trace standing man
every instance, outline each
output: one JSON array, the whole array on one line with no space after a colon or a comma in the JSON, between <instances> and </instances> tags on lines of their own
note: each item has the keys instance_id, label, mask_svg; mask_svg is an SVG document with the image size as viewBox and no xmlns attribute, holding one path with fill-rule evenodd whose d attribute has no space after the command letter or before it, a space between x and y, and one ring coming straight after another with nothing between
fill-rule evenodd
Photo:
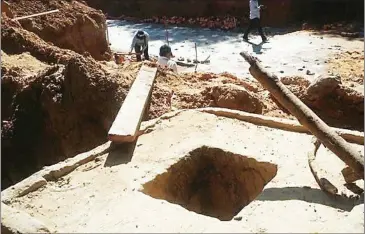
<instances>
[{"instance_id":1,"label":"standing man","mask_svg":"<svg viewBox=\"0 0 365 234\"><path fill-rule=\"evenodd\" d=\"M263 7L263 5L259 5L258 2L258 0L250 0L249 4L250 8L250 20L249 25L243 37L244 41L248 41L248 35L253 28L257 28L259 33L261 37L263 42L266 42L267 40L267 39L263 32L261 25L260 15L260 11Z\"/></svg>"},{"instance_id":2,"label":"standing man","mask_svg":"<svg viewBox=\"0 0 365 234\"><path fill-rule=\"evenodd\" d=\"M170 46L166 45L164 45L160 47L159 57L157 62L158 66L164 69L166 68L171 70L176 73L177 73L177 63L170 59L174 56L173 55Z\"/></svg>"},{"instance_id":3,"label":"standing man","mask_svg":"<svg viewBox=\"0 0 365 234\"><path fill-rule=\"evenodd\" d=\"M145 60L149 60L148 47L149 35L147 32L140 30L135 33L135 34L132 41L130 53L132 53L134 47L136 54L137 52L137 61L141 61L141 55L143 52Z\"/></svg>"}]
</instances>

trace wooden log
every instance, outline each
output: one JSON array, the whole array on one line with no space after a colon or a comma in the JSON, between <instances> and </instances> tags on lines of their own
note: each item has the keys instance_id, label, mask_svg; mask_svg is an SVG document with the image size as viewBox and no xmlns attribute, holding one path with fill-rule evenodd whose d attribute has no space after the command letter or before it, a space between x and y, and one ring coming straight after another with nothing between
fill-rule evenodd
<instances>
[{"instance_id":1,"label":"wooden log","mask_svg":"<svg viewBox=\"0 0 365 234\"><path fill-rule=\"evenodd\" d=\"M356 184L354 183L347 183L343 185L349 190L355 194L360 195L362 195L364 192L365 191Z\"/></svg>"},{"instance_id":2,"label":"wooden log","mask_svg":"<svg viewBox=\"0 0 365 234\"><path fill-rule=\"evenodd\" d=\"M298 123L298 121L268 116L259 115L259 114L250 113L242 111L223 108L209 107L202 108L196 109L199 111L212 114L223 117L236 119L254 124L259 125L280 129L287 131L303 133L311 134L311 132L305 127ZM364 133L362 132L354 131L345 129L335 128L331 128L335 131L348 142L357 144L364 145Z\"/></svg>"},{"instance_id":3,"label":"wooden log","mask_svg":"<svg viewBox=\"0 0 365 234\"><path fill-rule=\"evenodd\" d=\"M196 63L195 68L195 72L196 72L198 64L197 50L197 45L195 42L195 56L196 60L195 58Z\"/></svg>"},{"instance_id":4,"label":"wooden log","mask_svg":"<svg viewBox=\"0 0 365 234\"><path fill-rule=\"evenodd\" d=\"M168 32L167 25L165 22L165 37L167 45L169 45L169 37Z\"/></svg>"},{"instance_id":5,"label":"wooden log","mask_svg":"<svg viewBox=\"0 0 365 234\"><path fill-rule=\"evenodd\" d=\"M318 140L314 139L313 144L314 142L314 150L308 153L308 163L310 170L321 190L331 195L335 195L338 193L338 189L327 179L323 177L321 177L319 172L321 171L319 167L314 163L316 156L318 150L321 144Z\"/></svg>"},{"instance_id":6,"label":"wooden log","mask_svg":"<svg viewBox=\"0 0 365 234\"><path fill-rule=\"evenodd\" d=\"M108 135L108 139L112 141L121 143L126 142L134 142L138 136L138 132L142 118L151 95L152 91L153 84L156 76L157 68L153 68L143 65L140 70L131 88L118 113L109 131Z\"/></svg>"},{"instance_id":7,"label":"wooden log","mask_svg":"<svg viewBox=\"0 0 365 234\"><path fill-rule=\"evenodd\" d=\"M297 118L300 123L307 128L315 136L329 149L356 172L363 180L364 176L364 156L355 150L342 138L324 122L283 84L275 75L270 74L264 69L256 58L244 52L239 53L250 65L249 70L252 76L256 78L275 98L275 99L293 115Z\"/></svg>"},{"instance_id":8,"label":"wooden log","mask_svg":"<svg viewBox=\"0 0 365 234\"><path fill-rule=\"evenodd\" d=\"M20 20L29 18L38 16L45 15L58 12L60 11L57 9L55 10L53 10L45 12L34 14L26 16L18 17L11 19L14 20Z\"/></svg>"}]
</instances>

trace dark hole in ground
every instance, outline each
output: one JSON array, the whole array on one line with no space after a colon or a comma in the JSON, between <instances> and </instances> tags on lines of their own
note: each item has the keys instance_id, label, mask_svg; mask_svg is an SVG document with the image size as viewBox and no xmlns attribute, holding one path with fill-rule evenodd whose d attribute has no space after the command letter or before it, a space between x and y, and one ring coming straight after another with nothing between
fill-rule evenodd
<instances>
[{"instance_id":1,"label":"dark hole in ground","mask_svg":"<svg viewBox=\"0 0 365 234\"><path fill-rule=\"evenodd\" d=\"M255 159L225 151L221 149L203 146L194 150L167 169L167 172L158 175L152 180L144 184L142 192L154 198L161 199L180 205L188 210L225 221L230 220L261 193L265 185L275 177L277 172L277 165L266 162L259 162Z\"/></svg>"}]
</instances>

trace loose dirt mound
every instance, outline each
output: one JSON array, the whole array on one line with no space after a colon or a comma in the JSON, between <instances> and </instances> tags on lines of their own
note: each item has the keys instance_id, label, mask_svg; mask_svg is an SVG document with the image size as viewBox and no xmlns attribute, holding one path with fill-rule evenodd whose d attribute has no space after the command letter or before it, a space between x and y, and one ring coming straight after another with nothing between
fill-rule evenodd
<instances>
[{"instance_id":1,"label":"loose dirt mound","mask_svg":"<svg viewBox=\"0 0 365 234\"><path fill-rule=\"evenodd\" d=\"M156 84L153 91L153 97L165 100L161 102L152 100L152 103L148 119L157 117L171 110L180 109L191 109L205 107L220 107L245 111L253 113L261 113L277 117L285 117L290 118L290 116L281 111L275 103L267 97L267 92L263 91L260 85L247 79L240 79L228 73L217 74L209 73L182 73L178 75L173 73L159 70L156 80Z\"/></svg>"},{"instance_id":2,"label":"loose dirt mound","mask_svg":"<svg viewBox=\"0 0 365 234\"><path fill-rule=\"evenodd\" d=\"M49 1L33 0L24 0L20 1L10 0L10 8L16 17L30 15L56 9L61 11L47 15L20 20L22 27L37 34L43 39L65 49L70 49L79 53L88 53L94 58L98 60L103 60L110 59L111 55L108 43L106 37L106 20L104 14L100 11L91 8L77 1L65 1L53 0Z\"/></svg>"},{"instance_id":3,"label":"loose dirt mound","mask_svg":"<svg viewBox=\"0 0 365 234\"><path fill-rule=\"evenodd\" d=\"M308 81L301 77L289 78L286 77L281 80L285 85L309 107L328 124L335 127L345 128L363 131L364 127L363 118L364 120L364 96L363 94L340 83L328 90L328 82L322 82L315 88L319 91L316 93L321 93L321 89L324 92L319 96L308 91L311 84ZM313 82L321 81L321 79L317 79ZM281 107L282 109L286 108Z\"/></svg>"},{"instance_id":4,"label":"loose dirt mound","mask_svg":"<svg viewBox=\"0 0 365 234\"><path fill-rule=\"evenodd\" d=\"M42 61L50 63L59 63L66 64L71 57L76 55L76 53L70 50L62 49L58 47L51 45L43 40L37 35L22 28L21 28L20 24L16 22L5 16L2 16L1 29L1 40L2 50L8 54L19 54L25 52L29 52L33 56Z\"/></svg>"}]
</instances>

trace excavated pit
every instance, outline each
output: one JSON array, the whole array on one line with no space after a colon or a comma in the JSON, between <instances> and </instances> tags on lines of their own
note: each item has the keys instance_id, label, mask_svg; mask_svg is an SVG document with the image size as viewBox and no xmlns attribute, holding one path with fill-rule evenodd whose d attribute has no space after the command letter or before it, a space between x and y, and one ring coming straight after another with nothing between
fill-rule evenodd
<instances>
[{"instance_id":1,"label":"excavated pit","mask_svg":"<svg viewBox=\"0 0 365 234\"><path fill-rule=\"evenodd\" d=\"M157 199L162 199L181 206L196 213L216 218L222 221L229 221L258 196L269 182L276 176L277 170L277 165L267 162L260 162L255 159L216 148L202 146L191 151L184 157L174 164L164 173L158 175L152 180L144 184L142 191L145 194Z\"/></svg>"}]
</instances>

